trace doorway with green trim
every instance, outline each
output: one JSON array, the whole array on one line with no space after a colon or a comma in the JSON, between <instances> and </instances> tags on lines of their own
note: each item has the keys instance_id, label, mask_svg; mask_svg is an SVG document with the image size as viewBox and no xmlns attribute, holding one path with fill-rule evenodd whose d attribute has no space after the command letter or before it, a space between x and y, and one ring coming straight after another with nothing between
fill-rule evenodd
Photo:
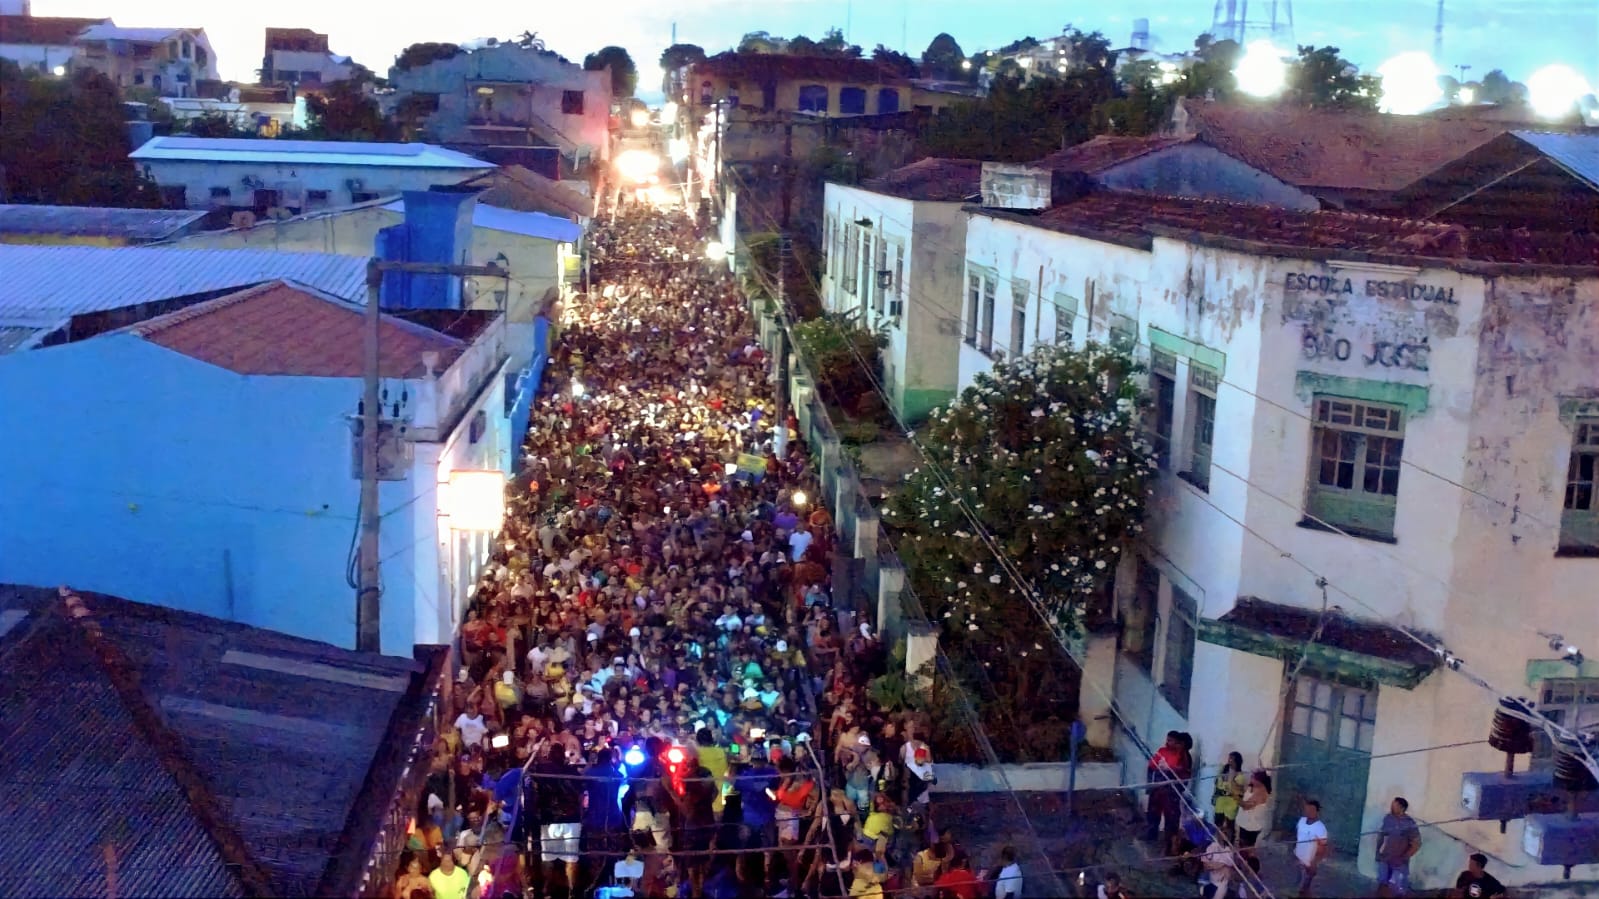
<instances>
[{"instance_id":1,"label":"doorway with green trim","mask_svg":"<svg viewBox=\"0 0 1599 899\"><path fill-rule=\"evenodd\" d=\"M1302 674L1289 690L1278 768L1274 778L1275 826L1291 841L1305 799L1318 799L1334 853L1357 854L1366 799L1377 707L1376 691Z\"/></svg>"}]
</instances>

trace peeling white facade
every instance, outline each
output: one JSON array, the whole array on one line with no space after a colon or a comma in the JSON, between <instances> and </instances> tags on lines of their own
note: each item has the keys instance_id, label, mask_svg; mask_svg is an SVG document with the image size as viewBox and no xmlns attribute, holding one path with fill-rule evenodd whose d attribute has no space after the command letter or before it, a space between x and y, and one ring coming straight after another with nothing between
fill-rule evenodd
<instances>
[{"instance_id":1,"label":"peeling white facade","mask_svg":"<svg viewBox=\"0 0 1599 899\"><path fill-rule=\"evenodd\" d=\"M959 298L967 217L959 202L914 201L851 186L827 183L824 198L824 250L827 262L822 277L822 300L826 311L853 315L863 326L884 331L888 341L883 353L883 387L892 399L894 413L907 422L922 419L933 409L950 401L956 393Z\"/></svg>"},{"instance_id":2,"label":"peeling white facade","mask_svg":"<svg viewBox=\"0 0 1599 899\"><path fill-rule=\"evenodd\" d=\"M1360 868L1374 874L1375 831L1393 796L1406 796L1423 828L1423 849L1411 865L1414 886L1450 886L1472 847L1490 855L1493 874L1507 883L1560 882L1561 869L1536 863L1522 851L1523 821L1440 824L1461 817L1461 773L1499 770L1504 757L1484 744L1416 751L1487 739L1496 697L1453 671L1437 669L1407 688L1304 665L1305 708L1283 692L1292 662L1214 642L1219 620L1247 597L1320 615L1322 609L1435 635L1475 673L1505 693L1538 697L1555 682L1593 691L1589 706L1563 706L1566 723L1599 724L1599 663L1561 667L1541 631L1582 647L1599 646L1599 551L1580 530L1588 516L1565 509L1574 446L1584 423L1599 423L1599 271L1522 270L1418 260L1411 266L1294 257L1295 249L1226 250L1163 237L1115 243L973 213L966 228L966 274L979 288L960 299L959 384L964 387L1001 356L1059 340L1133 341L1138 358L1172 380L1167 458L1153 505L1157 519L1141 582L1136 558L1118 572L1120 632L1091 640L1089 678L1112 688L1118 707L1144 738L1157 745L1169 728L1192 732L1201 774L1213 774L1231 750L1252 767L1284 765L1272 818L1277 831L1298 814L1294 792L1315 784L1340 851L1358 840ZM1316 432L1321 401L1361 404L1389 424L1329 441L1361 440L1350 490L1324 488ZM1142 758L1123 734L1115 734L1127 784L1144 780ZM1304 750L1318 728L1337 760L1314 765ZM1084 686L1083 720L1104 713ZM1599 866L1578 866L1572 880L1599 880ZM1382 441L1398 435L1403 447L1385 462ZM1334 702L1321 711L1314 692L1323 683ZM1212 782L1200 780L1194 794L1208 801ZM1361 536L1319 528L1312 516Z\"/></svg>"}]
</instances>

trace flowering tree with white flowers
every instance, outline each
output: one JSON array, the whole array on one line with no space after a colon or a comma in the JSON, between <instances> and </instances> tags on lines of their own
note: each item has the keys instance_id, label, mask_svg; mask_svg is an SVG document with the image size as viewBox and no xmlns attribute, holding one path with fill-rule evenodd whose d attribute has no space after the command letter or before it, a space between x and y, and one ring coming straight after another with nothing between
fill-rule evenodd
<instances>
[{"instance_id":1,"label":"flowering tree with white flowers","mask_svg":"<svg viewBox=\"0 0 1599 899\"><path fill-rule=\"evenodd\" d=\"M1109 583L1125 545L1141 532L1156 458L1140 427L1140 367L1124 352L1093 343L1083 350L1047 346L978 377L950 406L936 412L915 438L927 456L893 495L882 514L894 531L910 582L932 619L942 623L947 646L966 649L1024 701L1046 685L1055 636L1080 633L1086 616L1103 609ZM1050 628L1038 616L1039 607L1048 617Z\"/></svg>"}]
</instances>

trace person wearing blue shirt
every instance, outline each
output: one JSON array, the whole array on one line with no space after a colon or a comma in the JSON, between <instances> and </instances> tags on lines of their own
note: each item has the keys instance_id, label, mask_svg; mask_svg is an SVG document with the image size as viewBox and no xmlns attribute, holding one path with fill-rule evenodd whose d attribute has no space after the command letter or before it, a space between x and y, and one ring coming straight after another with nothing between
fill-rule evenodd
<instances>
[{"instance_id":1,"label":"person wearing blue shirt","mask_svg":"<svg viewBox=\"0 0 1599 899\"><path fill-rule=\"evenodd\" d=\"M620 789L624 782L614 749L607 748L596 751L594 764L583 772L584 798L582 837L588 852L612 853L621 851L624 847L625 826L620 801Z\"/></svg>"},{"instance_id":2,"label":"person wearing blue shirt","mask_svg":"<svg viewBox=\"0 0 1599 899\"><path fill-rule=\"evenodd\" d=\"M745 849L770 849L776 845L776 825L774 788L778 778L778 771L763 759L758 759L745 771L736 777L734 783L742 799Z\"/></svg>"}]
</instances>

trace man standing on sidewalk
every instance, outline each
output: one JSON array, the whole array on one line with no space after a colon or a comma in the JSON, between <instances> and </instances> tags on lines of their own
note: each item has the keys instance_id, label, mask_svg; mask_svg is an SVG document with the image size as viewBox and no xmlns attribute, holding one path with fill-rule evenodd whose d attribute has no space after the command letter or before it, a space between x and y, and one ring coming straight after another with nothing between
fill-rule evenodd
<instances>
[{"instance_id":1,"label":"man standing on sidewalk","mask_svg":"<svg viewBox=\"0 0 1599 899\"><path fill-rule=\"evenodd\" d=\"M1296 827L1296 843L1294 851L1300 872L1300 879L1297 895L1303 899L1309 899L1312 895L1312 884L1320 863L1331 850L1325 823L1320 820L1320 803L1314 799L1306 799L1303 804L1303 815L1298 821Z\"/></svg>"},{"instance_id":2,"label":"man standing on sidewalk","mask_svg":"<svg viewBox=\"0 0 1599 899\"><path fill-rule=\"evenodd\" d=\"M1388 897L1403 897L1408 891L1409 860L1419 851L1421 844L1419 829L1415 821L1408 814L1408 802L1403 796L1392 799L1390 810L1381 823L1379 841L1376 851L1378 874L1378 895Z\"/></svg>"}]
</instances>

